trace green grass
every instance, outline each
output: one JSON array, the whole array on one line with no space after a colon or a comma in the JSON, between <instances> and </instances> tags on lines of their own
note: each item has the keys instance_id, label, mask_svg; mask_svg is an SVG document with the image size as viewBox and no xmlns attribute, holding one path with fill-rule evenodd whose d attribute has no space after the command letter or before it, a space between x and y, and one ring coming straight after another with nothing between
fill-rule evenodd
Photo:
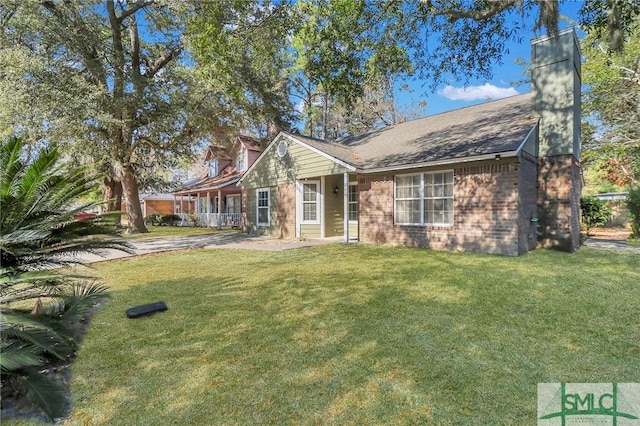
<instances>
[{"instance_id":1,"label":"green grass","mask_svg":"<svg viewBox=\"0 0 640 426\"><path fill-rule=\"evenodd\" d=\"M281 252L258 252L227 250L201 250L151 256L96 265L96 270L113 290L111 302L95 316L73 369L72 392L75 406L69 425L252 424L418 424L461 425L536 424L538 382L640 382L640 330L640 254L582 249L574 254L538 251L516 258L358 245L332 245ZM169 311L141 319L126 319L125 308L159 300L167 301Z\"/></svg>"},{"instance_id":2,"label":"green grass","mask_svg":"<svg viewBox=\"0 0 640 426\"><path fill-rule=\"evenodd\" d=\"M167 237L178 236L199 235L216 233L221 232L239 232L238 230L228 229L218 230L213 228L191 227L167 226L149 226L146 228L150 231L147 233L126 235L125 239L141 239L148 238Z\"/></svg>"}]
</instances>

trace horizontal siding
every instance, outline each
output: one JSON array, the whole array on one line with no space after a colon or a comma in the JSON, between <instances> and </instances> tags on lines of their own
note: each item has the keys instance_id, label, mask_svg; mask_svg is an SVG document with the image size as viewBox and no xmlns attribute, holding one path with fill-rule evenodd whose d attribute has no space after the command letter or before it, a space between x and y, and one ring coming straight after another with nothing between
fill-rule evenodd
<instances>
[{"instance_id":1,"label":"horizontal siding","mask_svg":"<svg viewBox=\"0 0 640 426\"><path fill-rule=\"evenodd\" d=\"M321 238L321 229L319 224L300 224L301 232L301 239L314 239Z\"/></svg>"},{"instance_id":2,"label":"horizontal siding","mask_svg":"<svg viewBox=\"0 0 640 426\"><path fill-rule=\"evenodd\" d=\"M289 146L287 154L283 157L279 157L275 146L268 150L256 164L254 168L243 178L242 184L247 188L256 188L291 183L298 179L312 178L344 173L348 171L345 167L340 165L329 159L293 141L288 141Z\"/></svg>"}]
</instances>

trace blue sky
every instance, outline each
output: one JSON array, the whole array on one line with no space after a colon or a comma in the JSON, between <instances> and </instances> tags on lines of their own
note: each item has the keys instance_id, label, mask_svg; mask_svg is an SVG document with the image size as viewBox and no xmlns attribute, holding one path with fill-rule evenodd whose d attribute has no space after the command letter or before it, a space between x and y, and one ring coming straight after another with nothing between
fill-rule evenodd
<instances>
[{"instance_id":1,"label":"blue sky","mask_svg":"<svg viewBox=\"0 0 640 426\"><path fill-rule=\"evenodd\" d=\"M396 98L398 110L413 110L422 101L426 101L426 115L431 115L484 102L488 99L497 99L531 91L528 83L516 85L516 82L525 80L525 66L516 64L518 57L528 62L530 58L530 40L537 36L546 35L545 30L541 30L542 34L534 34L532 28L535 22L530 22L527 31L522 37L521 44L513 41L508 44L509 54L504 56L502 64L495 64L493 71L493 78L489 80L471 80L465 88L464 82L456 82L453 78L446 84L442 84L433 92L421 81L407 81L411 88L411 92L396 90ZM560 3L560 14L576 22L578 21L578 12L584 2L567 0ZM573 26L565 21L560 21L560 30ZM579 38L583 36L578 32Z\"/></svg>"}]
</instances>

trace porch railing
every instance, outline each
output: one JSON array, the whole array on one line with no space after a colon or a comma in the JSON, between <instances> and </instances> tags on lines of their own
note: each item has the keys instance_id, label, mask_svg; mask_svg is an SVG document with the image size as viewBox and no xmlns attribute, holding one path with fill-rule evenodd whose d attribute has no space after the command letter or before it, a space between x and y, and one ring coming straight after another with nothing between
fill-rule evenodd
<instances>
[{"instance_id":1,"label":"porch railing","mask_svg":"<svg viewBox=\"0 0 640 426\"><path fill-rule=\"evenodd\" d=\"M216 228L242 228L242 213L224 213L220 214L214 213L197 213L190 215L184 213L179 214L182 220L179 226L194 226Z\"/></svg>"}]
</instances>

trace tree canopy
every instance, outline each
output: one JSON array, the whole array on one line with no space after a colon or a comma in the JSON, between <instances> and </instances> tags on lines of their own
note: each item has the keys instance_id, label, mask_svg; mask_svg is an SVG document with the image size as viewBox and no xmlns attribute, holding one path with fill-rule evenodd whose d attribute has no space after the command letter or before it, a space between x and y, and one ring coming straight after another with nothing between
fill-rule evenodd
<instances>
[{"instance_id":1,"label":"tree canopy","mask_svg":"<svg viewBox=\"0 0 640 426\"><path fill-rule=\"evenodd\" d=\"M623 26L625 35L620 46L597 27L591 29L587 36L582 41L582 48L585 59L583 66L583 83L587 84L587 89L583 94L583 111L591 126L598 126L586 134L586 160L604 171L607 180L620 186L640 184L640 5L633 16L628 17Z\"/></svg>"},{"instance_id":2,"label":"tree canopy","mask_svg":"<svg viewBox=\"0 0 640 426\"><path fill-rule=\"evenodd\" d=\"M423 0L401 1L331 0L238 0L210 1L90 0L79 2L55 0L33 1L6 0L0 7L0 136L18 134L31 143L58 143L67 155L106 174L105 183L114 190L123 187L131 229L145 231L137 190L158 184L158 175L192 155L194 146L211 138L219 143L240 132L274 136L281 129L290 129L301 117L310 133L328 137L363 131L368 127L383 126L400 119L393 103L393 81L412 75L431 82L431 88L451 78L467 82L472 78L487 78L506 53L509 40L520 40L523 27L534 26L553 34L557 29L559 13L557 1L534 0L474 1ZM597 38L624 39L636 28L631 23L639 7L617 0L588 0L583 7L583 23L598 32ZM609 42L610 51L619 52L617 43Z\"/></svg>"}]
</instances>

